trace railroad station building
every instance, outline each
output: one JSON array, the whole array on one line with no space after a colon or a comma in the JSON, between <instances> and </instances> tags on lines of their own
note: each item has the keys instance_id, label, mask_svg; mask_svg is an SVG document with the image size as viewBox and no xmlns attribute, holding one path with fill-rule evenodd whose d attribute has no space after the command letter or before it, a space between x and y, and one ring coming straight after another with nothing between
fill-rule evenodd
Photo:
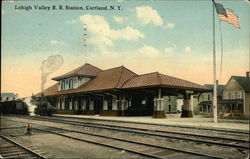
<instances>
[{"instance_id":1,"label":"railroad station building","mask_svg":"<svg viewBox=\"0 0 250 159\"><path fill-rule=\"evenodd\" d=\"M191 95L209 90L207 88L201 85L174 77L173 77L156 72L139 75L135 73L123 66L103 70L87 63L67 73L51 79L57 81L57 83L46 89L43 92L45 96L54 99L58 114L76 114L91 115L98 114L104 116L151 116L155 118L165 118L164 105L164 101L163 97L178 96L183 96L182 117L193 117L190 99Z\"/></svg>"}]
</instances>

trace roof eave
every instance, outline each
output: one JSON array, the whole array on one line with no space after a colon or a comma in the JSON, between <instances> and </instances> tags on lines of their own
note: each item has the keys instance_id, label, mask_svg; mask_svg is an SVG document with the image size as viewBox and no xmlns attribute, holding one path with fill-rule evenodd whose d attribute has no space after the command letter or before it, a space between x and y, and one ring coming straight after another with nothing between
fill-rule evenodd
<instances>
[{"instance_id":1,"label":"roof eave","mask_svg":"<svg viewBox=\"0 0 250 159\"><path fill-rule=\"evenodd\" d=\"M79 77L77 76L83 77L87 77L92 78L97 77L93 75L89 75L75 74L71 74L73 75L69 75L61 77L60 76L52 78L52 80L57 81L68 78L73 77Z\"/></svg>"}]
</instances>

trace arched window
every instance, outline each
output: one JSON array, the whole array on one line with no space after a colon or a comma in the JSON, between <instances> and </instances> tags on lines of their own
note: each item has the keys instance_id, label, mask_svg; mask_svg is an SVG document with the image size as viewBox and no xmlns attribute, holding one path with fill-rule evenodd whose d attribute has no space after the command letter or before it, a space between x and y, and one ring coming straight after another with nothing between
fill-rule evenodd
<instances>
[{"instance_id":1,"label":"arched window","mask_svg":"<svg viewBox=\"0 0 250 159\"><path fill-rule=\"evenodd\" d=\"M148 97L144 96L141 103L142 105L146 105L147 101L147 98Z\"/></svg>"},{"instance_id":2,"label":"arched window","mask_svg":"<svg viewBox=\"0 0 250 159\"><path fill-rule=\"evenodd\" d=\"M144 98L142 101L143 106L144 105L146 104L146 100Z\"/></svg>"}]
</instances>

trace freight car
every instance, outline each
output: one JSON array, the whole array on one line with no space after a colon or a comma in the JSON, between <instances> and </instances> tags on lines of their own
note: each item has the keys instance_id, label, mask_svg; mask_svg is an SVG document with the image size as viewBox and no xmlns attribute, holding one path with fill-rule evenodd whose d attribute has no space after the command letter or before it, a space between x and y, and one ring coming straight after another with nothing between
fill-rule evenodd
<instances>
[{"instance_id":1,"label":"freight car","mask_svg":"<svg viewBox=\"0 0 250 159\"><path fill-rule=\"evenodd\" d=\"M17 114L28 115L29 113L28 109L28 105L21 100L15 100L13 101L6 101L0 102L0 106L1 114Z\"/></svg>"}]
</instances>

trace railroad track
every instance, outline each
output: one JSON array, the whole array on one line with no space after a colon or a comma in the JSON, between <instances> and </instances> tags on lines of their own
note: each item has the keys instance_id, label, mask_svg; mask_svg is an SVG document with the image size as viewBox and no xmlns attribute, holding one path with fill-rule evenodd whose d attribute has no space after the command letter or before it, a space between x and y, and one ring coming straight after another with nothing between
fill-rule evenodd
<instances>
[{"instance_id":1,"label":"railroad track","mask_svg":"<svg viewBox=\"0 0 250 159\"><path fill-rule=\"evenodd\" d=\"M238 136L245 135L249 136L249 132L247 131L233 129L229 130L220 128L214 128L198 127L190 126L172 125L159 124L151 123L139 122L131 121L113 120L105 119L101 119L102 122L113 123L124 123L140 125L148 125L153 126L168 127L177 128L198 130L205 131L209 131L221 133L230 133L230 135L234 135ZM57 118L72 119L76 120L76 119L80 120L97 121L98 121L98 119L88 118L73 117L57 116L51 116L50 118ZM34 116L31 118L40 118L40 116ZM48 118L47 116L42 118Z\"/></svg>"},{"instance_id":2,"label":"railroad track","mask_svg":"<svg viewBox=\"0 0 250 159\"><path fill-rule=\"evenodd\" d=\"M131 133L156 137L170 138L173 139L186 141L193 142L201 144L205 144L219 146L225 147L234 148L242 150L249 150L249 141L238 139L236 139L221 137L210 136L193 134L177 132L173 132L157 130L148 129L132 127L124 126L120 126L104 124L94 123L90 123L75 121L64 120L56 118L51 118L37 117L32 119L44 121L55 122L65 124L80 126L85 127L89 127L93 128L109 130L116 131Z\"/></svg>"},{"instance_id":3,"label":"railroad track","mask_svg":"<svg viewBox=\"0 0 250 159\"><path fill-rule=\"evenodd\" d=\"M3 158L32 158L41 159L45 159L45 157L41 155L36 152L35 152L29 148L8 138L4 136L0 135L0 157Z\"/></svg>"},{"instance_id":4,"label":"railroad track","mask_svg":"<svg viewBox=\"0 0 250 159\"><path fill-rule=\"evenodd\" d=\"M184 150L182 149L178 149L171 147L161 146L156 144L152 144L148 142L143 143L142 141L137 141L130 139L115 137L103 135L97 133L82 131L77 131L79 128L76 127L71 129L73 130L58 128L58 127L54 127L49 130L35 128L36 130L51 133L62 136L70 138L75 140L84 141L92 143L110 147L135 153L150 157L159 158L164 158L169 157L169 154L180 156L176 158L183 158L183 154L187 154L191 155L191 159L199 156L198 158L224 158L219 156L213 155L210 153L206 154L193 151ZM156 134L156 132L151 130L136 130L123 128L119 127L108 127L107 124L101 124L95 125L92 123L87 123L75 121L65 121L61 119L57 118L37 117L33 118L32 116L28 118L29 119L48 122L52 122L70 125L73 126L88 127L107 130L125 132L137 134L148 135L152 137L163 137L170 138L172 137L167 137L163 134ZM242 152L248 150L249 146L239 145L235 145L228 143L215 143L210 141L205 143L204 140L200 141L190 139L183 139L183 137L179 137L174 139L176 139L194 142L199 143L218 146L234 148L238 149ZM72 133L76 134L87 135L86 137L80 138L71 134L64 134L66 133ZM91 136L99 139L94 139L88 140ZM244 144L249 143L249 141L242 141L246 143ZM140 147L137 145L142 145L146 147ZM149 149L152 152L148 152ZM124 142L126 143L119 143ZM42 124L37 124L40 125Z\"/></svg>"},{"instance_id":5,"label":"railroad track","mask_svg":"<svg viewBox=\"0 0 250 159\"><path fill-rule=\"evenodd\" d=\"M184 129L185 132L185 129L204 131L214 132L218 132L219 134L223 134L221 133L237 136L249 136L249 131L248 131L233 129L227 130L229 129L215 128L198 127L190 126L172 125L158 124L154 123L150 123L131 121L114 120L104 119L98 119L86 118L74 117L56 116L44 117L46 116L16 116L14 117L28 118L32 119L36 118L41 119L53 119L51 118L58 119L69 119L85 121L103 122L112 123L123 123L128 124L143 125L156 126L164 128L173 128Z\"/></svg>"},{"instance_id":6,"label":"railroad track","mask_svg":"<svg viewBox=\"0 0 250 159\"><path fill-rule=\"evenodd\" d=\"M124 151L127 151L133 153L138 154L144 157L155 158L169 158L173 157L182 159L195 158L203 159L210 158L216 158L221 159L220 157L207 155L180 150L176 149L168 148L164 146L160 146L152 144L142 143L144 142L138 142L131 140L127 140L120 138L109 137L107 136L89 133L78 131L71 130L54 127L45 127L41 128L33 128L33 132L37 131L49 133L60 136L78 141L86 142L102 146L113 148ZM9 127L6 129L18 129L23 127ZM75 133L80 134L85 136L78 137L80 136L78 135L77 137L73 134L71 133ZM5 128L2 129L5 130ZM94 136L95 138L92 137Z\"/></svg>"},{"instance_id":7,"label":"railroad track","mask_svg":"<svg viewBox=\"0 0 250 159\"><path fill-rule=\"evenodd\" d=\"M41 129L39 128L34 128L34 130L45 132L57 135L75 140L80 141L87 142L99 145L117 149L130 152L141 155L142 156L153 158L171 158L171 157L187 159L190 158L200 158L198 159L207 158L214 158L221 159L221 157L214 155L210 155L194 152L187 151L179 149L175 149L164 146L160 146L156 144L151 144L144 142L143 141L139 142L132 140L117 137L113 137L102 135L84 132L80 131L70 130L60 128L48 127L49 128L45 128ZM75 135L76 134L80 134L85 136L83 136Z\"/></svg>"}]
</instances>

